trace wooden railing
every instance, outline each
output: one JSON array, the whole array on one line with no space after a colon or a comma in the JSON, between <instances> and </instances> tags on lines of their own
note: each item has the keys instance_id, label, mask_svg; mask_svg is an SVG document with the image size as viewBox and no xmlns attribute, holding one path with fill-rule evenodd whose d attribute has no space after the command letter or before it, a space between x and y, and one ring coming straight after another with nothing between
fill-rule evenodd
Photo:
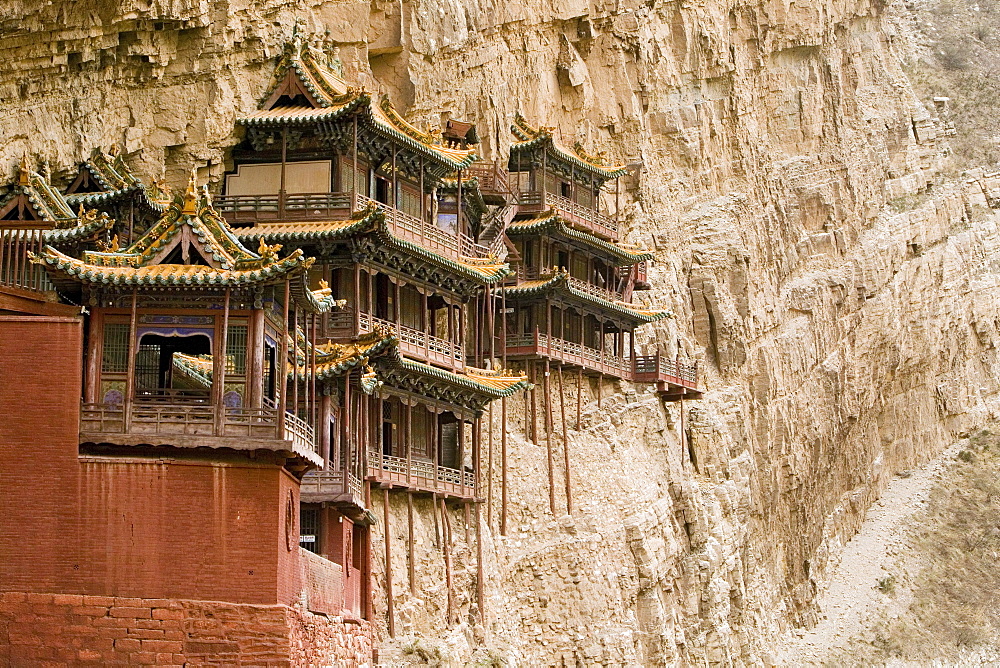
<instances>
[{"instance_id":1,"label":"wooden railing","mask_svg":"<svg viewBox=\"0 0 1000 668\"><path fill-rule=\"evenodd\" d=\"M584 226L590 231L600 236L612 239L618 239L619 226L617 221L593 208L582 205L558 194L542 191L524 191L517 194L518 206L530 211L551 208L556 208L571 223Z\"/></svg>"},{"instance_id":2,"label":"wooden railing","mask_svg":"<svg viewBox=\"0 0 1000 668\"><path fill-rule=\"evenodd\" d=\"M460 368L464 366L463 346L431 335L423 331L378 318L362 311L359 315L360 328L361 332L370 332L374 330L376 325L386 331L394 334L399 342L400 350L405 353L454 368Z\"/></svg>"},{"instance_id":3,"label":"wooden railing","mask_svg":"<svg viewBox=\"0 0 1000 668\"><path fill-rule=\"evenodd\" d=\"M568 280L569 285L573 288L588 295L614 303L624 300L621 293L601 287L586 281L570 276Z\"/></svg>"},{"instance_id":4,"label":"wooden railing","mask_svg":"<svg viewBox=\"0 0 1000 668\"><path fill-rule=\"evenodd\" d=\"M329 219L339 212L343 218L351 213L353 201L351 193L334 192L330 193L281 194L267 195L221 195L213 198L213 207L231 223L270 221L295 221L315 219Z\"/></svg>"},{"instance_id":5,"label":"wooden railing","mask_svg":"<svg viewBox=\"0 0 1000 668\"><path fill-rule=\"evenodd\" d=\"M355 211L372 205L384 212L388 227L399 237L428 249L456 260L463 258L479 258L486 257L489 249L476 243L467 235L460 233L449 233L432 223L403 212L393 207L363 195L356 194Z\"/></svg>"},{"instance_id":6,"label":"wooden railing","mask_svg":"<svg viewBox=\"0 0 1000 668\"><path fill-rule=\"evenodd\" d=\"M634 381L639 382L647 382L666 381L673 384L693 389L698 389L699 385L698 363L688 364L677 359L665 358L658 353L652 356L637 356L634 361Z\"/></svg>"},{"instance_id":7,"label":"wooden railing","mask_svg":"<svg viewBox=\"0 0 1000 668\"><path fill-rule=\"evenodd\" d=\"M486 257L490 249L474 242L469 236L459 233L450 233L437 227L434 223L403 212L394 207L361 194L349 192L334 192L329 193L258 195L220 195L213 200L214 207L232 224L277 221L294 221L336 219L343 219L372 205L384 213L387 225L397 236L436 253L454 259Z\"/></svg>"},{"instance_id":8,"label":"wooden railing","mask_svg":"<svg viewBox=\"0 0 1000 668\"><path fill-rule=\"evenodd\" d=\"M279 430L278 410L271 408L226 408L221 412L212 404L200 402L173 403L157 400L150 401L145 398L134 401L128 411L121 405L86 403L82 405L80 431L89 434L155 434L161 436L217 436L290 441L293 449L316 452L314 429L296 416L286 412L283 433Z\"/></svg>"},{"instance_id":9,"label":"wooden railing","mask_svg":"<svg viewBox=\"0 0 1000 668\"><path fill-rule=\"evenodd\" d=\"M484 194L495 194L507 198L514 194L507 177L507 172L502 162L493 162L479 161L471 165L466 169L465 173L468 178L477 178L480 192Z\"/></svg>"},{"instance_id":10,"label":"wooden railing","mask_svg":"<svg viewBox=\"0 0 1000 668\"><path fill-rule=\"evenodd\" d=\"M379 481L403 484L420 490L444 492L449 494L470 496L474 495L475 481L475 473L439 465L422 459L413 459L409 461L405 458L379 454L375 452L369 452L369 475Z\"/></svg>"},{"instance_id":11,"label":"wooden railing","mask_svg":"<svg viewBox=\"0 0 1000 668\"><path fill-rule=\"evenodd\" d=\"M364 497L362 483L358 477L348 472L332 470L314 470L306 473L301 482L301 493L304 497L319 496L342 497L359 505L363 504Z\"/></svg>"},{"instance_id":12,"label":"wooden railing","mask_svg":"<svg viewBox=\"0 0 1000 668\"><path fill-rule=\"evenodd\" d=\"M55 289L42 265L30 262L28 253L40 253L44 246L43 231L36 229L11 229L9 230L0 230L0 286L10 286L38 292L49 291Z\"/></svg>"},{"instance_id":13,"label":"wooden railing","mask_svg":"<svg viewBox=\"0 0 1000 668\"><path fill-rule=\"evenodd\" d=\"M629 360L611 353L555 337L536 331L536 333L506 337L507 355L536 354L566 363L625 379L630 379L632 375L632 368Z\"/></svg>"}]
</instances>

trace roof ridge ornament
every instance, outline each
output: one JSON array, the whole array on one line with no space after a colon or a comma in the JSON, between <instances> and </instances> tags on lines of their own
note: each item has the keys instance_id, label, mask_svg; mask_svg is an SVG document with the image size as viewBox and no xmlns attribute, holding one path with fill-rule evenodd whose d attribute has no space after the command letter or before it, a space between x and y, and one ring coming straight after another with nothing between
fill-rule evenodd
<instances>
[{"instance_id":1,"label":"roof ridge ornament","mask_svg":"<svg viewBox=\"0 0 1000 668\"><path fill-rule=\"evenodd\" d=\"M196 181L197 167L192 167L189 183L184 195L184 202L181 211L181 215L196 215L198 212L197 202Z\"/></svg>"}]
</instances>

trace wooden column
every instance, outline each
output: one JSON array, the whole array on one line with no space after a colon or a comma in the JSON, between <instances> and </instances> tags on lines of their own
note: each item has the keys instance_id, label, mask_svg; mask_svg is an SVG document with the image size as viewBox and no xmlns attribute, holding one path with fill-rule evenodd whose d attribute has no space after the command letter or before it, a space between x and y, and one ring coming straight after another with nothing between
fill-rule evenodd
<instances>
[{"instance_id":1,"label":"wooden column","mask_svg":"<svg viewBox=\"0 0 1000 668\"><path fill-rule=\"evenodd\" d=\"M386 591L387 601L387 613L388 631L390 638L395 638L395 632L393 590L391 556L391 536L389 502L389 490L386 486L383 490L384 522L385 566Z\"/></svg>"},{"instance_id":2,"label":"wooden column","mask_svg":"<svg viewBox=\"0 0 1000 668\"><path fill-rule=\"evenodd\" d=\"M86 372L84 390L84 403L97 403L98 399L100 376L102 372L102 355L104 340L104 324L102 311L96 310L89 320L88 325L89 332L86 365ZM103 397L100 397L100 402L103 403Z\"/></svg>"},{"instance_id":3,"label":"wooden column","mask_svg":"<svg viewBox=\"0 0 1000 668\"><path fill-rule=\"evenodd\" d=\"M486 517L487 525L492 527L493 489L494 467L494 417L493 402L490 402L488 409L488 444L487 465L486 469L487 475L486 512ZM477 495L482 496L478 491ZM482 479L481 474L478 478Z\"/></svg>"},{"instance_id":4,"label":"wooden column","mask_svg":"<svg viewBox=\"0 0 1000 668\"><path fill-rule=\"evenodd\" d=\"M228 327L231 289L227 287L225 291L221 326L216 338L216 350L213 359L213 398L215 410L215 422L214 431L216 436L222 436L224 432L225 410L224 402L225 388L225 376L227 357Z\"/></svg>"},{"instance_id":5,"label":"wooden column","mask_svg":"<svg viewBox=\"0 0 1000 668\"><path fill-rule=\"evenodd\" d=\"M292 343L292 354L291 358L292 376L292 408L291 412L293 416L299 417L299 385L298 362L298 343L297 338L299 327L299 309L297 305L292 316L293 321L291 333Z\"/></svg>"},{"instance_id":6,"label":"wooden column","mask_svg":"<svg viewBox=\"0 0 1000 668\"><path fill-rule=\"evenodd\" d=\"M128 351L126 385L124 413L124 425L126 433L131 431L132 415L135 393L135 370L138 341L137 336L137 289L133 287L131 303L129 331L129 344Z\"/></svg>"},{"instance_id":7,"label":"wooden column","mask_svg":"<svg viewBox=\"0 0 1000 668\"><path fill-rule=\"evenodd\" d=\"M573 511L572 495L571 490L571 472L567 422L566 417L564 388L563 371L562 365L560 365L558 371L558 378L562 432L564 456L565 482L565 489L567 508L567 513L572 515Z\"/></svg>"},{"instance_id":8,"label":"wooden column","mask_svg":"<svg viewBox=\"0 0 1000 668\"><path fill-rule=\"evenodd\" d=\"M341 419L342 447L344 454L344 467L343 469L345 473L353 472L355 469L352 432L351 429L352 419L352 396L350 380L353 371L348 371L344 376L343 410Z\"/></svg>"},{"instance_id":9,"label":"wooden column","mask_svg":"<svg viewBox=\"0 0 1000 668\"><path fill-rule=\"evenodd\" d=\"M354 334L360 334L360 314L361 310L360 297L360 262L354 262L353 300L354 314ZM371 298L371 286L369 283L369 298ZM375 314L369 313L373 316Z\"/></svg>"},{"instance_id":10,"label":"wooden column","mask_svg":"<svg viewBox=\"0 0 1000 668\"><path fill-rule=\"evenodd\" d=\"M451 528L450 517L448 513L445 499L441 497L440 501L443 520L443 539L442 543L445 563L447 595L447 625L450 629L453 623L454 603L452 569L450 548L451 538Z\"/></svg>"},{"instance_id":11,"label":"wooden column","mask_svg":"<svg viewBox=\"0 0 1000 668\"><path fill-rule=\"evenodd\" d=\"M476 584L477 603L479 610L481 623L485 626L486 616L485 605L484 582L483 548L482 543L482 532L481 503L477 503L475 514L476 540L477 586Z\"/></svg>"},{"instance_id":12,"label":"wooden column","mask_svg":"<svg viewBox=\"0 0 1000 668\"><path fill-rule=\"evenodd\" d=\"M275 384L276 388L280 388L280 393L278 412L278 438L284 438L285 415L287 408L287 391L288 387L287 380L288 352L288 329L290 286L288 278L284 284L283 325L279 346L280 352L276 363L275 376L276 374Z\"/></svg>"},{"instance_id":13,"label":"wooden column","mask_svg":"<svg viewBox=\"0 0 1000 668\"><path fill-rule=\"evenodd\" d=\"M405 444L405 454L407 462L406 482L408 487L411 487L412 464L412 399L407 397L406 401L405 432L406 437Z\"/></svg>"},{"instance_id":14,"label":"wooden column","mask_svg":"<svg viewBox=\"0 0 1000 668\"><path fill-rule=\"evenodd\" d=\"M583 372L582 366L578 370L577 400L576 415L576 428L578 431L582 431L582 394Z\"/></svg>"},{"instance_id":15,"label":"wooden column","mask_svg":"<svg viewBox=\"0 0 1000 668\"><path fill-rule=\"evenodd\" d=\"M554 484L554 461L552 445L551 399L550 382L550 362L546 358L545 365L545 374L543 380L543 392L545 399L546 454L547 458L548 480L548 491L550 512L555 516L555 508L556 502Z\"/></svg>"},{"instance_id":16,"label":"wooden column","mask_svg":"<svg viewBox=\"0 0 1000 668\"><path fill-rule=\"evenodd\" d=\"M463 497L466 496L466 489L464 475L465 436L465 423L464 416L460 415L458 423L458 463L460 492ZM434 424L437 424L436 419Z\"/></svg>"},{"instance_id":17,"label":"wooden column","mask_svg":"<svg viewBox=\"0 0 1000 668\"><path fill-rule=\"evenodd\" d=\"M319 406L319 415L316 427L318 433L320 453L324 462L323 468L327 470L331 470L330 463L330 430L329 426L331 414L331 397L325 393L320 397Z\"/></svg>"},{"instance_id":18,"label":"wooden column","mask_svg":"<svg viewBox=\"0 0 1000 668\"><path fill-rule=\"evenodd\" d=\"M407 489L408 532L408 575L410 591L411 596L417 596L417 589L416 585L414 544L415 540L414 535L414 517L413 492Z\"/></svg>"},{"instance_id":19,"label":"wooden column","mask_svg":"<svg viewBox=\"0 0 1000 668\"><path fill-rule=\"evenodd\" d=\"M249 407L255 409L261 408L263 404L263 377L265 322L264 317L264 309L252 309L249 325L247 355L248 359L247 390Z\"/></svg>"},{"instance_id":20,"label":"wooden column","mask_svg":"<svg viewBox=\"0 0 1000 668\"><path fill-rule=\"evenodd\" d=\"M352 208L356 210L358 207L358 202L357 197L359 189L358 178L358 113L353 114L353 148L352 152L353 166L353 170L351 182L352 184Z\"/></svg>"},{"instance_id":21,"label":"wooden column","mask_svg":"<svg viewBox=\"0 0 1000 668\"><path fill-rule=\"evenodd\" d=\"M501 535L507 536L508 485L507 480L508 471L507 424L507 398L502 396L501 401L501 512L501 520L500 529Z\"/></svg>"},{"instance_id":22,"label":"wooden column","mask_svg":"<svg viewBox=\"0 0 1000 668\"><path fill-rule=\"evenodd\" d=\"M282 133L281 156L279 196L279 219L284 219L285 206L286 180L287 144L287 126L282 126Z\"/></svg>"}]
</instances>

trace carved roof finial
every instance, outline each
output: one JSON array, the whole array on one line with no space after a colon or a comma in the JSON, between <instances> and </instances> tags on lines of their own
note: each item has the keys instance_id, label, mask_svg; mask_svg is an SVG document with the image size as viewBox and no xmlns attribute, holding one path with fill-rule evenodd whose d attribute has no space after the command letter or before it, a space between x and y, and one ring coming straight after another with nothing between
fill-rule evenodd
<instances>
[{"instance_id":1,"label":"carved roof finial","mask_svg":"<svg viewBox=\"0 0 1000 668\"><path fill-rule=\"evenodd\" d=\"M184 195L184 204L181 213L188 215L197 215L197 202L196 181L197 167L192 167L189 183Z\"/></svg>"},{"instance_id":2,"label":"carved roof finial","mask_svg":"<svg viewBox=\"0 0 1000 668\"><path fill-rule=\"evenodd\" d=\"M21 163L19 169L18 185L23 186L30 185L30 171L27 152L25 152L22 157Z\"/></svg>"}]
</instances>

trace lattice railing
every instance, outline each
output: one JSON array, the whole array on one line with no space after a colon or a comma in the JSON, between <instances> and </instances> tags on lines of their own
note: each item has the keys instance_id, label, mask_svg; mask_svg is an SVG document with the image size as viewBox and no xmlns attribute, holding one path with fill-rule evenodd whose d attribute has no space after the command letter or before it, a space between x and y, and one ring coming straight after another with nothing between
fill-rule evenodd
<instances>
[{"instance_id":1,"label":"lattice railing","mask_svg":"<svg viewBox=\"0 0 1000 668\"><path fill-rule=\"evenodd\" d=\"M400 347L405 351L427 357L445 358L461 365L464 359L462 346L431 335L425 332L379 318L364 312L360 312L360 330L368 332L373 331L376 325L387 331L395 334L400 343Z\"/></svg>"},{"instance_id":2,"label":"lattice railing","mask_svg":"<svg viewBox=\"0 0 1000 668\"><path fill-rule=\"evenodd\" d=\"M40 254L44 246L43 231L38 229L23 229L21 230L0 230L0 285L9 286L41 292L55 289L42 265L31 263L28 253Z\"/></svg>"}]
</instances>

